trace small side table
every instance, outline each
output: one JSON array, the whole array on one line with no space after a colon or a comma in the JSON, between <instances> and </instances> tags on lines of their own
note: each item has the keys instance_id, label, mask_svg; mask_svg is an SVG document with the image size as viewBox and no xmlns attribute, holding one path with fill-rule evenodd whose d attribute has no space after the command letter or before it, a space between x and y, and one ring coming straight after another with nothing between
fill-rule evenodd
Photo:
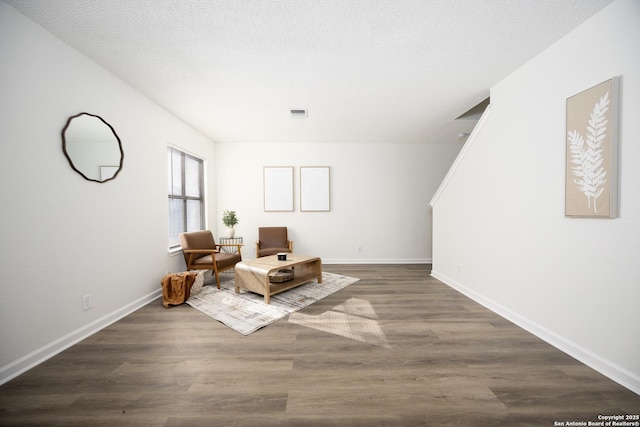
<instances>
[{"instance_id":1,"label":"small side table","mask_svg":"<svg viewBox=\"0 0 640 427\"><path fill-rule=\"evenodd\" d=\"M219 243L222 244L243 244L243 237L220 237L219 239ZM232 247L222 247L221 250L227 253L237 253L237 246L236 248Z\"/></svg>"}]
</instances>

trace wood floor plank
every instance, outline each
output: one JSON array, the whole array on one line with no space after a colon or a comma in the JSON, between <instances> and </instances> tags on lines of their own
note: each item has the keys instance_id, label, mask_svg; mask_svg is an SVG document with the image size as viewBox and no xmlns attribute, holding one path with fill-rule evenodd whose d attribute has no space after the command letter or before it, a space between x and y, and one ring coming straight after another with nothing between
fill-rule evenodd
<instances>
[{"instance_id":1,"label":"wood floor plank","mask_svg":"<svg viewBox=\"0 0 640 427\"><path fill-rule=\"evenodd\" d=\"M325 271L357 277L362 280L290 316L246 337L186 305L165 309L157 300L0 387L0 425L5 426L296 426L553 426L554 421L597 421L597 414L631 414L640 412L640 397L431 277L428 265L324 265Z\"/></svg>"}]
</instances>

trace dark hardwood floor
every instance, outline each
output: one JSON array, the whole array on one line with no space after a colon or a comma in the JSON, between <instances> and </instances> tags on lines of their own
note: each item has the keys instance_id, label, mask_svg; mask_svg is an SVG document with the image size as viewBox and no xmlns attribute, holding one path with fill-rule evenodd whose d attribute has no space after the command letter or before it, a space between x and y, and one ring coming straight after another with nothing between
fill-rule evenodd
<instances>
[{"instance_id":1,"label":"dark hardwood floor","mask_svg":"<svg viewBox=\"0 0 640 427\"><path fill-rule=\"evenodd\" d=\"M598 415L639 414L640 397L474 302L429 276L429 265L370 265L350 266L326 265L323 270L358 277L362 280L299 312L309 317L332 311L343 320L334 333L283 320L245 337L186 305L165 309L159 299L0 387L0 425L59 426L540 426L554 426L554 422L598 421ZM354 334L344 334L345 325Z\"/></svg>"}]
</instances>

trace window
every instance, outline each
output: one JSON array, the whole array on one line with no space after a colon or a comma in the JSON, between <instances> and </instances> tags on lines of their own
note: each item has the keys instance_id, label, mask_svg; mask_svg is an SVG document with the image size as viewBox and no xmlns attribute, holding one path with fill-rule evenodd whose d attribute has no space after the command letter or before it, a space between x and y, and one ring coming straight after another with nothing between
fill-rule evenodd
<instances>
[{"instance_id":1,"label":"window","mask_svg":"<svg viewBox=\"0 0 640 427\"><path fill-rule=\"evenodd\" d=\"M205 228L204 217L204 182L203 161L172 147L168 147L168 197L169 219L169 249L180 247L179 234L183 232L201 230Z\"/></svg>"}]
</instances>

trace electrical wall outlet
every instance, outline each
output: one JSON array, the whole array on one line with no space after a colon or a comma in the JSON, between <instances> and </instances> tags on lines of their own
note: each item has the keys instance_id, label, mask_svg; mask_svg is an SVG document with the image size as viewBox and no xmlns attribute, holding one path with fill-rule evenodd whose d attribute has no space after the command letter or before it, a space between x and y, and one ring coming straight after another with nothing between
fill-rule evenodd
<instances>
[{"instance_id":1,"label":"electrical wall outlet","mask_svg":"<svg viewBox=\"0 0 640 427\"><path fill-rule=\"evenodd\" d=\"M93 304L92 298L92 294L87 294L82 297L82 307L83 311L86 311L92 308Z\"/></svg>"}]
</instances>

